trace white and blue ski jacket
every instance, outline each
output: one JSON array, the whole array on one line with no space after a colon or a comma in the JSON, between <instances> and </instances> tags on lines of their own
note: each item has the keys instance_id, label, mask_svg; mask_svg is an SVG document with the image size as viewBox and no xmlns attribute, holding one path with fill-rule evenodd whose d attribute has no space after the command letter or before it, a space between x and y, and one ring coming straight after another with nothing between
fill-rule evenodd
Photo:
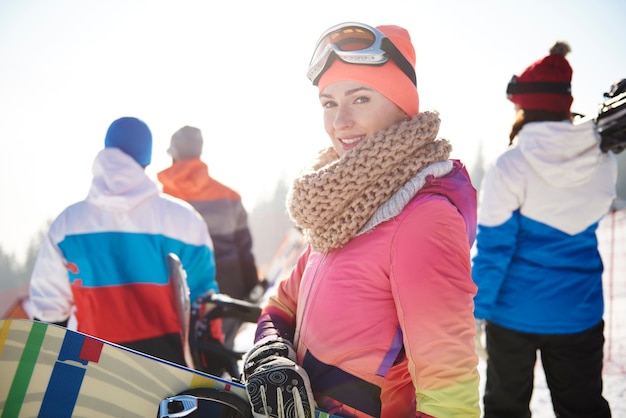
<instances>
[{"instance_id":1,"label":"white and blue ski jacket","mask_svg":"<svg viewBox=\"0 0 626 418\"><path fill-rule=\"evenodd\" d=\"M478 230L472 277L479 288L475 300L475 318L488 320L504 327L522 332L541 334L562 334L582 332L600 322L603 315L602 264L596 236L597 223L609 210L616 193L617 164L614 155L600 152L599 139L592 121L577 125L564 122L535 122L526 124L516 137L516 144L499 157L484 176L479 203Z\"/></svg>"},{"instance_id":2,"label":"white and blue ski jacket","mask_svg":"<svg viewBox=\"0 0 626 418\"><path fill-rule=\"evenodd\" d=\"M31 279L29 297L34 317L49 322L69 321L68 327L119 344L140 341L153 341L166 335L181 333L166 266L166 255L171 252L177 254L186 270L192 300L211 290L217 291L213 247L206 225L200 215L187 202L159 193L157 185L132 158L118 149L106 148L98 154L93 165L93 181L87 198L66 208L53 222L42 244Z\"/></svg>"}]
</instances>

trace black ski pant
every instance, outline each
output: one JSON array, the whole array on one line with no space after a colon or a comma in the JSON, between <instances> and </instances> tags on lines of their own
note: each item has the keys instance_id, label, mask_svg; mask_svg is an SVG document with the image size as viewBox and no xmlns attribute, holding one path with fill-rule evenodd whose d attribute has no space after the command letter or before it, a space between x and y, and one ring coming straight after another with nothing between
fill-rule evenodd
<instances>
[{"instance_id":1,"label":"black ski pant","mask_svg":"<svg viewBox=\"0 0 626 418\"><path fill-rule=\"evenodd\" d=\"M484 418L529 418L531 414L529 407L533 389L535 364L539 350L555 414L559 418L583 417L588 418L610 418L611 414L608 403L602 396L602 375L604 336L604 321L582 333L559 335L530 334L511 330L487 321L485 332L488 355L484 400Z\"/></svg>"}]
</instances>

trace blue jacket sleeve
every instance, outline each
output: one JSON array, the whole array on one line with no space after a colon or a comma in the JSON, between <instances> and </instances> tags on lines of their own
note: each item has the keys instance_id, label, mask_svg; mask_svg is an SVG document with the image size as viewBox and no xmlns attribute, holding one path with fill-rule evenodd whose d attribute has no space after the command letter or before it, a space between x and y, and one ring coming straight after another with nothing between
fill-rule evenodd
<instances>
[{"instance_id":1,"label":"blue jacket sleeve","mask_svg":"<svg viewBox=\"0 0 626 418\"><path fill-rule=\"evenodd\" d=\"M215 265L214 254L211 248L206 246L193 246L189 245L184 248L180 255L181 261L187 272L187 279L190 292L190 298L192 302L201 296L212 290L216 293L220 292L215 277Z\"/></svg>"},{"instance_id":2,"label":"blue jacket sleeve","mask_svg":"<svg viewBox=\"0 0 626 418\"><path fill-rule=\"evenodd\" d=\"M506 275L513 255L516 249L517 235L519 225L520 215L519 210L513 213L510 219L498 226L489 227L479 224L477 238L477 252L473 259L472 278L478 287L478 291L475 297L475 310L474 314L477 319L489 319L489 314L494 304Z\"/></svg>"}]
</instances>

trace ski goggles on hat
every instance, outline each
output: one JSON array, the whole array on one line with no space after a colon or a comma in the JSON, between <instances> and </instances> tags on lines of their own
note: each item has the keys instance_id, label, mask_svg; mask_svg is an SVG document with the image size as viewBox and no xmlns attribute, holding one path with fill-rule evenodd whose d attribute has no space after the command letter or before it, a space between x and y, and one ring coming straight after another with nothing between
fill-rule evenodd
<instances>
[{"instance_id":1,"label":"ski goggles on hat","mask_svg":"<svg viewBox=\"0 0 626 418\"><path fill-rule=\"evenodd\" d=\"M517 76L513 75L507 86L506 94L508 99L510 99L512 95L521 94L544 93L566 95L571 95L571 83L567 82L541 82L537 81L529 82L520 82Z\"/></svg>"},{"instance_id":2,"label":"ski goggles on hat","mask_svg":"<svg viewBox=\"0 0 626 418\"><path fill-rule=\"evenodd\" d=\"M348 22L330 28L319 39L309 66L307 76L316 86L323 74L337 57L344 62L357 65L382 65L391 59L404 72L414 85L416 85L416 74L412 65L383 33L374 27L359 23Z\"/></svg>"}]
</instances>

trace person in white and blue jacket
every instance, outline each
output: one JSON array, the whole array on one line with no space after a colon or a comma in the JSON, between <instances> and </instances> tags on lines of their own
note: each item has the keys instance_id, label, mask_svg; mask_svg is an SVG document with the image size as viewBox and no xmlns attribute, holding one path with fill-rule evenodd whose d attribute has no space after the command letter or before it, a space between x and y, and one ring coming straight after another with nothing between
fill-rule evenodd
<instances>
[{"instance_id":1,"label":"person in white and blue jacket","mask_svg":"<svg viewBox=\"0 0 626 418\"><path fill-rule=\"evenodd\" d=\"M181 333L173 296L173 289L169 283L166 259L168 253L177 254L186 270L191 300L210 291L219 292L216 281L213 245L202 217L186 202L160 193L157 184L146 175L144 168L151 162L152 134L145 122L133 117L124 117L114 121L107 130L103 148L96 157L93 166L93 181L86 199L69 206L53 221L39 251L30 282L29 300L30 312L35 319L58 324L177 363L185 365Z\"/></svg>"},{"instance_id":2,"label":"person in white and blue jacket","mask_svg":"<svg viewBox=\"0 0 626 418\"><path fill-rule=\"evenodd\" d=\"M484 398L484 417L530 417L529 405L533 389L533 373L539 351L556 415L566 417L611 417L610 407L602 395L603 337L603 264L599 253L596 230L602 217L607 214L616 195L617 168L614 155L602 152L599 147L600 140L593 121L574 125L570 111L572 70L565 56L571 50L566 42L556 42L549 55L532 64L519 76L514 76L507 88L508 98L515 104L516 116L510 136L510 146L488 170L482 183L479 209L477 242L472 275L479 289L475 298L475 316L478 326L485 324L487 359L486 384Z\"/></svg>"}]
</instances>

